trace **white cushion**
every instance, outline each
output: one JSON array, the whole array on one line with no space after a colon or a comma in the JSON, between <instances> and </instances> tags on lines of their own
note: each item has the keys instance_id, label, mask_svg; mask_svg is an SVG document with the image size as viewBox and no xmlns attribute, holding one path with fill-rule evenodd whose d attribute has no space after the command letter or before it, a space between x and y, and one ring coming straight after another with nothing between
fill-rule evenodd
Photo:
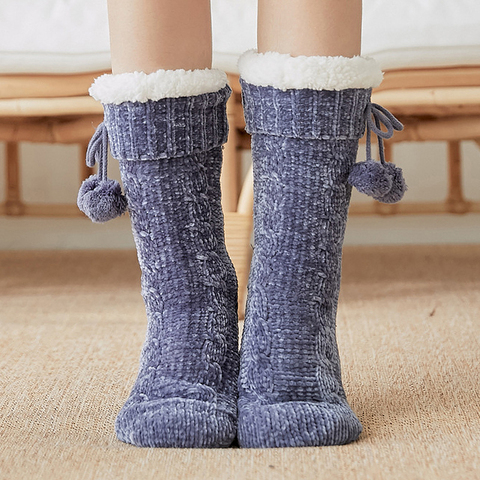
<instances>
[{"instance_id":1,"label":"white cushion","mask_svg":"<svg viewBox=\"0 0 480 480\"><path fill-rule=\"evenodd\" d=\"M110 59L106 0L2 0L0 4L0 73L74 73L106 70L110 68Z\"/></svg>"},{"instance_id":2,"label":"white cushion","mask_svg":"<svg viewBox=\"0 0 480 480\"><path fill-rule=\"evenodd\" d=\"M362 54L373 56L384 70L399 68L407 68L458 65L480 65L480 0L364 0L362 47Z\"/></svg>"},{"instance_id":3,"label":"white cushion","mask_svg":"<svg viewBox=\"0 0 480 480\"><path fill-rule=\"evenodd\" d=\"M7 0L0 2L0 73L75 73L106 70L110 69L110 62L106 0ZM364 0L362 54L372 56L378 60L382 69L413 67L480 64L480 0L404 0L400 1L384 0ZM236 73L239 54L256 47L256 0L212 0L212 12L214 55L214 67Z\"/></svg>"}]
</instances>

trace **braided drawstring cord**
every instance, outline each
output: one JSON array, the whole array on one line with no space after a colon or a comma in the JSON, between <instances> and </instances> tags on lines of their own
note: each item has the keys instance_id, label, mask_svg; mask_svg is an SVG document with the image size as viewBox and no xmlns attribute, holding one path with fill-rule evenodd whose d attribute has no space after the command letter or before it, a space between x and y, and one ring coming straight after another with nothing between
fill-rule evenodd
<instances>
[{"instance_id":1,"label":"braided drawstring cord","mask_svg":"<svg viewBox=\"0 0 480 480\"><path fill-rule=\"evenodd\" d=\"M107 180L108 147L108 133L103 121L97 128L88 145L86 155L86 165L93 168L97 162L99 166L98 174L97 175L100 180Z\"/></svg>"},{"instance_id":2,"label":"braided drawstring cord","mask_svg":"<svg viewBox=\"0 0 480 480\"><path fill-rule=\"evenodd\" d=\"M391 138L395 131L399 131L403 130L403 125L398 119L385 108L375 103L369 103L365 109L366 125L366 161L355 163L349 175L348 182L358 190L366 194L383 203L396 203L401 199L407 189L401 168L397 167L392 163L386 162L384 148L383 140ZM372 131L377 136L380 162L373 160L371 153L371 135ZM386 131L382 130L382 124L386 129Z\"/></svg>"},{"instance_id":3,"label":"braided drawstring cord","mask_svg":"<svg viewBox=\"0 0 480 480\"><path fill-rule=\"evenodd\" d=\"M383 139L389 139L393 136L394 132L403 130L403 126L386 108L374 103L370 103L366 109L366 122L367 126L366 143L366 153L367 159L371 159L371 131L377 135L379 150L380 162L385 166L384 148ZM381 129L382 124L387 128L386 132Z\"/></svg>"}]
</instances>

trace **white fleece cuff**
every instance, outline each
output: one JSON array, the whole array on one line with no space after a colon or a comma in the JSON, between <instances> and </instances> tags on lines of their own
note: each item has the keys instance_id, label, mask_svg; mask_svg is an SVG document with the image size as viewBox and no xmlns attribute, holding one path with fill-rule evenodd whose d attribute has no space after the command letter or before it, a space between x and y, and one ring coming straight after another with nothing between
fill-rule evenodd
<instances>
[{"instance_id":1,"label":"white fleece cuff","mask_svg":"<svg viewBox=\"0 0 480 480\"><path fill-rule=\"evenodd\" d=\"M242 55L237 63L241 77L248 83L259 86L271 86L284 91L288 89L340 90L351 88L372 88L381 84L383 77L383 73L374 58L359 56L352 57L304 56L292 57L291 55L274 52L259 53L255 50L249 50Z\"/></svg>"},{"instance_id":2,"label":"white fleece cuff","mask_svg":"<svg viewBox=\"0 0 480 480\"><path fill-rule=\"evenodd\" d=\"M198 95L217 91L227 85L227 76L223 71L208 68L203 70L161 70L148 74L141 72L102 75L95 80L89 90L91 96L104 104L119 104L127 101L144 103L150 100L159 100L163 98L174 98Z\"/></svg>"}]
</instances>

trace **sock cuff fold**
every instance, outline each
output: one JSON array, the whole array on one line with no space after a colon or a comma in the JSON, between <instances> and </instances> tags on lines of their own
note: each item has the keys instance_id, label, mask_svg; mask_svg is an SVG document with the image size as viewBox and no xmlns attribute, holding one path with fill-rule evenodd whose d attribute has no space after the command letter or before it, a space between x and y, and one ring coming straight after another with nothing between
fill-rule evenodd
<instances>
[{"instance_id":1,"label":"sock cuff fold","mask_svg":"<svg viewBox=\"0 0 480 480\"><path fill-rule=\"evenodd\" d=\"M339 90L354 88L370 88L377 87L382 82L383 74L377 62L372 58L364 56L345 57L339 56L293 56L276 52L259 53L255 50L249 50L242 55L237 63L241 77L249 83L258 86L270 86L284 91L290 89Z\"/></svg>"},{"instance_id":2,"label":"sock cuff fold","mask_svg":"<svg viewBox=\"0 0 480 480\"><path fill-rule=\"evenodd\" d=\"M242 99L247 133L266 134L295 138L328 140L357 139L361 138L365 130L365 114L367 105L370 101L371 89L318 90L306 89L290 89L283 91L278 88L253 85L240 78L242 89Z\"/></svg>"},{"instance_id":3,"label":"sock cuff fold","mask_svg":"<svg viewBox=\"0 0 480 480\"><path fill-rule=\"evenodd\" d=\"M139 102L144 103L150 100L154 101L166 98L175 98L193 96L217 91L227 85L227 74L219 69L204 69L186 70L182 69L172 70L165 70L161 69L155 72L147 74L139 71L119 74L106 74L96 78L89 90L91 96L104 104L113 104L118 105L124 102Z\"/></svg>"},{"instance_id":4,"label":"sock cuff fold","mask_svg":"<svg viewBox=\"0 0 480 480\"><path fill-rule=\"evenodd\" d=\"M191 96L169 97L143 102L124 101L120 104L110 103L104 104L104 122L107 129L112 156L118 160L154 160L184 156L207 151L226 143L228 135L228 124L226 110L226 103L231 93L231 88L225 84L220 90Z\"/></svg>"}]
</instances>

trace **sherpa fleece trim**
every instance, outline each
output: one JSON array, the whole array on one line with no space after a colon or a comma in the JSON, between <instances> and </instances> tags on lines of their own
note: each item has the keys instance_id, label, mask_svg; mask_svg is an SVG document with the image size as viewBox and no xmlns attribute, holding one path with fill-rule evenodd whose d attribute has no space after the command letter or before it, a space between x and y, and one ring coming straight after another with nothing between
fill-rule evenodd
<instances>
[{"instance_id":1,"label":"sherpa fleece trim","mask_svg":"<svg viewBox=\"0 0 480 480\"><path fill-rule=\"evenodd\" d=\"M149 100L159 100L163 98L175 98L193 96L217 91L226 86L227 82L227 75L222 70L208 69L185 70L181 69L175 70L161 70L148 74L141 72L102 75L96 79L89 90L91 96L104 104L120 104L127 101L145 103Z\"/></svg>"},{"instance_id":2,"label":"sherpa fleece trim","mask_svg":"<svg viewBox=\"0 0 480 480\"><path fill-rule=\"evenodd\" d=\"M249 50L242 55L237 63L241 77L248 83L258 86L272 86L283 91L290 89L339 90L351 88L372 88L381 84L383 77L383 73L377 63L373 58L358 56L353 57L305 56L292 57L291 55L274 52L259 53L255 50Z\"/></svg>"}]
</instances>

